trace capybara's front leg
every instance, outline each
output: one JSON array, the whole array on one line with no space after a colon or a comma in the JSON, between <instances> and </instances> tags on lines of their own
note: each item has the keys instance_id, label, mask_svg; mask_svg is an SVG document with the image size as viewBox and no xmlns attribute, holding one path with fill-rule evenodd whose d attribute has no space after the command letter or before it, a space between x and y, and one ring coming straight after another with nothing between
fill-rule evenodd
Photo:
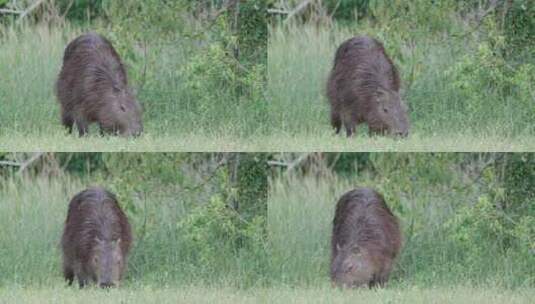
<instances>
[{"instance_id":1,"label":"capybara's front leg","mask_svg":"<svg viewBox=\"0 0 535 304\"><path fill-rule=\"evenodd\" d=\"M78 129L79 135L80 137L85 136L88 132L89 125L86 121L82 120L77 120L76 123Z\"/></svg>"}]
</instances>

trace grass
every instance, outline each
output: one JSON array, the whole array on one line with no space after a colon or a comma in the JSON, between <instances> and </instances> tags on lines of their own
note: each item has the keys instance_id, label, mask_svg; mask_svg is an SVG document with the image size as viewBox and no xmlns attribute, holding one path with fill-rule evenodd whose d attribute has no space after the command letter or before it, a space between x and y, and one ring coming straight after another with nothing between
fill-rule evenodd
<instances>
[{"instance_id":1,"label":"grass","mask_svg":"<svg viewBox=\"0 0 535 304\"><path fill-rule=\"evenodd\" d=\"M270 134L271 138L281 138L278 147L284 147L288 150L340 151L384 151L511 151L532 150L534 134L530 117L532 111L525 111L525 105L512 95L503 97L493 88L483 89L479 92L462 92L453 84L463 72L458 68L452 69L457 63L466 61L463 56L477 52L478 44L468 38L460 39L454 38L447 33L443 35L432 35L428 32L416 30L407 35L370 26L363 23L344 27L335 25L331 27L293 24L271 27L268 48L268 93L270 100L271 121L276 122ZM403 94L409 105L410 120L412 125L409 138L404 140L376 139L367 137L366 127L360 127L357 131L360 137L356 140L333 138L329 118L329 108L325 93L326 82L337 46L346 39L364 33L377 37L384 42L387 51L400 69Z\"/></svg>"},{"instance_id":2,"label":"grass","mask_svg":"<svg viewBox=\"0 0 535 304\"><path fill-rule=\"evenodd\" d=\"M106 291L95 289L84 290L72 289L57 285L50 287L29 288L18 286L0 287L0 303L42 303L43 299L56 303L205 303L354 303L356 299L365 303L482 303L529 303L535 295L534 291L526 289L514 291L465 287L421 289L417 288L397 289L345 291L336 290L328 287L309 289L296 289L288 287L263 289L240 290L225 288L214 289L202 287L154 287L149 285L127 286L123 288Z\"/></svg>"},{"instance_id":3,"label":"grass","mask_svg":"<svg viewBox=\"0 0 535 304\"><path fill-rule=\"evenodd\" d=\"M325 152L436 152L527 152L535 150L535 140L528 136L513 138L507 138L482 134L478 136L441 135L437 134L428 136L418 135L411 135L405 139L399 140L386 137L369 137L360 135L355 138L348 139L342 136L334 136L330 130L319 130L314 136L308 137L297 134L287 133L264 135L240 138L228 133L222 134L210 131L206 132L202 131L176 136L172 134L145 134L135 139L128 139L117 137L101 137L96 135L80 138L75 135L67 135L58 129L57 133L43 135L18 133L0 135L0 151L18 152L45 151L78 152L118 152L122 151L139 152L166 152L170 151L183 152L232 152L236 151L245 152L304 152L315 151L320 148Z\"/></svg>"}]
</instances>

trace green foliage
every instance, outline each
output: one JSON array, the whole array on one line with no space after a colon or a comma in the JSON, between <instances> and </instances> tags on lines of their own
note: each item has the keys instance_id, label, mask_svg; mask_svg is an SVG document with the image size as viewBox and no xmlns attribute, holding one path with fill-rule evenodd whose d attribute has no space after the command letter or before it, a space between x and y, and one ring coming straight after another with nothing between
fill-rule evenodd
<instances>
[{"instance_id":1,"label":"green foliage","mask_svg":"<svg viewBox=\"0 0 535 304\"><path fill-rule=\"evenodd\" d=\"M509 9L503 21L504 33L506 38L506 42L508 46L508 53L514 57L527 56L531 58L535 58L535 52L532 47L535 43L535 7L531 0L516 0L511 1L512 5ZM514 58L517 60L521 58Z\"/></svg>"},{"instance_id":2,"label":"green foliage","mask_svg":"<svg viewBox=\"0 0 535 304\"><path fill-rule=\"evenodd\" d=\"M248 221L259 216L267 217L267 199L268 189L267 176L268 168L267 164L268 154L263 153L261 154L239 154L238 178L237 201L239 205L238 209L242 217Z\"/></svg>"},{"instance_id":3,"label":"green foliage","mask_svg":"<svg viewBox=\"0 0 535 304\"><path fill-rule=\"evenodd\" d=\"M334 0L328 0L323 2L328 10L335 19L350 22L356 17L354 16L363 17L368 14L370 7L374 1L368 0L340 0L342 1Z\"/></svg>"},{"instance_id":4,"label":"green foliage","mask_svg":"<svg viewBox=\"0 0 535 304\"><path fill-rule=\"evenodd\" d=\"M488 38L479 43L476 52L464 54L457 62L444 72L452 80L451 86L464 102L457 105L460 112L467 114L466 120L484 121L492 112L496 112L497 107L489 107L488 101L493 99L504 100L508 106L502 110L518 122L512 131L514 133L526 132L530 133L534 130L531 122L535 117L535 113L531 106L533 102L533 92L530 84L535 81L534 75L535 67L531 62L522 63L512 67L505 56L512 45L506 45L506 37L499 33L492 19L487 19L486 27L490 29L488 33Z\"/></svg>"},{"instance_id":5,"label":"green foliage","mask_svg":"<svg viewBox=\"0 0 535 304\"><path fill-rule=\"evenodd\" d=\"M265 249L265 241L262 236L265 232L265 215L255 215L246 221L241 214L225 203L221 196L213 196L208 204L197 207L178 223L176 232L183 235L183 244L186 257L194 268L201 273L217 273L216 276L221 276L230 271L229 266L238 267L240 275L245 276L239 284L245 287L255 284L262 279L265 261L267 256L263 253ZM231 252L234 256L232 260L225 261L221 259L221 252Z\"/></svg>"},{"instance_id":6,"label":"green foliage","mask_svg":"<svg viewBox=\"0 0 535 304\"><path fill-rule=\"evenodd\" d=\"M254 64L258 63L265 65L267 64L267 46L268 36L266 12L267 12L266 0L249 0L249 1L240 1L240 19L238 24L239 30L238 39L238 43L240 47L240 57L246 57L240 61L245 63Z\"/></svg>"},{"instance_id":7,"label":"green foliage","mask_svg":"<svg viewBox=\"0 0 535 304\"><path fill-rule=\"evenodd\" d=\"M78 0L74 1L68 0L56 0L55 3L57 4L58 8L65 16L69 20L79 23L88 22L95 19L102 14L103 10L103 5L106 0Z\"/></svg>"}]
</instances>

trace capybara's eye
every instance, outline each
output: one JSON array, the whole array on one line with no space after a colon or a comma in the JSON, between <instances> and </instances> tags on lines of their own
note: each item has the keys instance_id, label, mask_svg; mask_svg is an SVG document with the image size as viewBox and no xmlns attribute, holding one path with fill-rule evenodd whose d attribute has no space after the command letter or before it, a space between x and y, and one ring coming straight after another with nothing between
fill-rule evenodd
<instances>
[{"instance_id":1,"label":"capybara's eye","mask_svg":"<svg viewBox=\"0 0 535 304\"><path fill-rule=\"evenodd\" d=\"M388 113L388 109L387 108L383 108L384 113Z\"/></svg>"}]
</instances>

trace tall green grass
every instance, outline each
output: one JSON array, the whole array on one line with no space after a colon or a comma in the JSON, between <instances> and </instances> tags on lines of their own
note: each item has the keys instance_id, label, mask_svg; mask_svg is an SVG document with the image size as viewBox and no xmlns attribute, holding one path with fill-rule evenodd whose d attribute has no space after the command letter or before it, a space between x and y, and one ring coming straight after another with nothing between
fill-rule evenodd
<instances>
[{"instance_id":1,"label":"tall green grass","mask_svg":"<svg viewBox=\"0 0 535 304\"><path fill-rule=\"evenodd\" d=\"M330 240L335 205L341 195L358 186L370 186L383 193L388 204L400 219L405 242L401 255L392 275L390 284L395 288L406 286L419 286L426 289L432 286L450 286L465 285L502 288L523 287L533 287L535 283L533 276L535 257L529 253L529 248L512 247L506 250L500 247L497 238L487 231L483 231L476 220L492 221L489 216L473 206L492 200L492 191L501 191L491 171L485 171L483 180L472 173L463 172L459 166L466 166L457 155L447 154L436 155L422 154L411 157L401 154L375 154L370 157L374 170L347 167L348 176L331 174L324 171L313 172L309 175L293 174L276 176L271 181L268 209L268 229L272 253L271 275L275 283L311 287L327 285L329 281ZM460 224L468 209L476 222L466 221Z\"/></svg>"},{"instance_id":2,"label":"tall green grass","mask_svg":"<svg viewBox=\"0 0 535 304\"><path fill-rule=\"evenodd\" d=\"M468 28L462 26L452 17L449 31L435 33L420 29L424 25L404 24L398 32L385 24L373 26L365 22L344 26L335 24L331 26L318 26L310 24L271 25L268 48L268 90L272 120L279 122L273 129L273 134L279 134L284 138L290 137L303 138L305 143L312 142L316 138L333 134L329 120L329 107L325 92L327 78L332 66L336 49L345 40L358 35L366 34L377 38L383 42L387 52L399 68L402 80L402 93L409 106L412 136L418 137L417 144L432 148L435 144L425 139L432 137L457 138L461 141L465 138L494 136L500 142L533 136L532 120L533 111L527 108L527 99L521 100L514 90L508 95L504 95L502 90L481 79L472 79L480 76L480 72L487 69L489 74L494 65L492 54L485 54L488 58L480 60L485 44L472 37ZM329 149L329 144L318 143L318 149ZM348 140L358 151L360 146L353 140ZM416 27L410 33L402 32L412 26ZM358 133L367 134L363 125ZM528 84L528 77L520 81ZM476 71L469 71L467 66ZM491 147L494 142L487 142Z\"/></svg>"}]
</instances>

